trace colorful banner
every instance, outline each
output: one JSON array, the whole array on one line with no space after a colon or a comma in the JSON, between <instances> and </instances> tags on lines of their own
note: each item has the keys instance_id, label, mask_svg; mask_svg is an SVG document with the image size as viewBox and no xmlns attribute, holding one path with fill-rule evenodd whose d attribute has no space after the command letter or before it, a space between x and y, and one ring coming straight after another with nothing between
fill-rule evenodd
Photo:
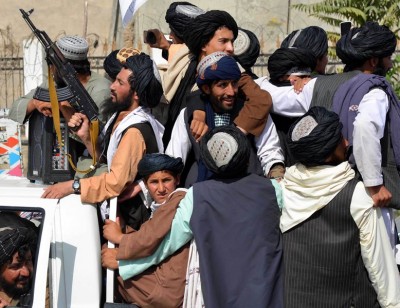
<instances>
[{"instance_id":1,"label":"colorful banner","mask_svg":"<svg viewBox=\"0 0 400 308\"><path fill-rule=\"evenodd\" d=\"M18 129L18 124L12 120L6 119L0 119L0 175L5 174L16 176L22 176L23 172L21 166L21 157L20 153L21 151L19 139Z\"/></svg>"}]
</instances>

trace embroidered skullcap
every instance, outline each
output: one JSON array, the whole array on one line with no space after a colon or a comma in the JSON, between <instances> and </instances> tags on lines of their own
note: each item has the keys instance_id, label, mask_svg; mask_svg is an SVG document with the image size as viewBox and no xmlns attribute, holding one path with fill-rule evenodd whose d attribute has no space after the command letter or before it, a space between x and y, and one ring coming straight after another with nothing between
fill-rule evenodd
<instances>
[{"instance_id":1,"label":"embroidered skullcap","mask_svg":"<svg viewBox=\"0 0 400 308\"><path fill-rule=\"evenodd\" d=\"M203 85L212 83L213 81L222 80L239 80L241 75L240 70L234 58L222 52L215 52L203 58L198 65L198 74L196 82L199 88Z\"/></svg>"},{"instance_id":2,"label":"embroidered skullcap","mask_svg":"<svg viewBox=\"0 0 400 308\"><path fill-rule=\"evenodd\" d=\"M183 170L184 166L183 162L181 158L175 158L170 156L166 154L158 153L153 153L151 154L145 154L138 164L138 172L142 177L146 177L156 172L165 170L170 171L176 175L180 174Z\"/></svg>"},{"instance_id":3,"label":"embroidered skullcap","mask_svg":"<svg viewBox=\"0 0 400 308\"><path fill-rule=\"evenodd\" d=\"M58 39L56 42L57 47L59 48L64 57L70 60L78 61L87 59L87 55L89 48L87 41L83 38L78 36L65 36L63 37Z\"/></svg>"},{"instance_id":4,"label":"embroidered skullcap","mask_svg":"<svg viewBox=\"0 0 400 308\"><path fill-rule=\"evenodd\" d=\"M328 49L328 41L326 31L320 27L316 26L310 26L303 29L296 30L291 33L282 41L281 46L285 48L296 47L306 49L312 52L317 59L321 58L323 56L327 53Z\"/></svg>"},{"instance_id":5,"label":"embroidered skullcap","mask_svg":"<svg viewBox=\"0 0 400 308\"><path fill-rule=\"evenodd\" d=\"M336 44L336 50L337 56L341 59L343 63L352 67L356 67L362 64L367 60L374 57L382 58L390 56L394 53L397 43L395 35L387 26L381 26L375 22L367 22L361 27L353 28L346 34L341 37Z\"/></svg>"},{"instance_id":6,"label":"embroidered skullcap","mask_svg":"<svg viewBox=\"0 0 400 308\"><path fill-rule=\"evenodd\" d=\"M233 33L234 39L236 39L238 35L238 27L236 22L232 16L225 11L215 10L210 10L198 16L191 21L187 27L184 33L184 41L188 47L191 53L197 58L201 53L203 48L213 37L215 33L219 28L224 27L230 29Z\"/></svg>"},{"instance_id":7,"label":"embroidered skullcap","mask_svg":"<svg viewBox=\"0 0 400 308\"><path fill-rule=\"evenodd\" d=\"M166 12L165 19L173 33L181 40L184 41L184 33L186 28L191 21L196 17L201 14L205 13L205 11L194 5L188 2L173 2L169 7Z\"/></svg>"},{"instance_id":8,"label":"embroidered skullcap","mask_svg":"<svg viewBox=\"0 0 400 308\"><path fill-rule=\"evenodd\" d=\"M28 244L33 252L36 246L37 236L34 228L37 228L30 222L25 220L18 216L13 213L7 212L0 212L0 266L10 259L17 250L23 245Z\"/></svg>"},{"instance_id":9,"label":"embroidered skullcap","mask_svg":"<svg viewBox=\"0 0 400 308\"><path fill-rule=\"evenodd\" d=\"M330 111L323 107L312 107L308 112L291 125L287 136L288 148L295 161L309 167L321 165L325 164L326 159L333 153L340 142L341 142L342 136L341 130L343 126L339 119L339 116L334 112Z\"/></svg>"},{"instance_id":10,"label":"embroidered skullcap","mask_svg":"<svg viewBox=\"0 0 400 308\"><path fill-rule=\"evenodd\" d=\"M117 55L119 51L120 50L114 50L106 57L103 63L103 67L106 72L112 79L116 79L116 77L120 71L123 66L122 66L121 62L117 59Z\"/></svg>"},{"instance_id":11,"label":"embroidered skullcap","mask_svg":"<svg viewBox=\"0 0 400 308\"><path fill-rule=\"evenodd\" d=\"M250 154L250 146L246 136L238 129L234 126L221 126L213 129L205 134L200 141L200 152L202 160L207 168L219 177L227 178L245 174L247 170Z\"/></svg>"},{"instance_id":12,"label":"embroidered skullcap","mask_svg":"<svg viewBox=\"0 0 400 308\"><path fill-rule=\"evenodd\" d=\"M278 48L269 58L267 63L270 78L270 82L274 84L278 84L283 81L279 79L287 75L291 75L292 74L300 76L310 75L312 71L316 64L316 59L310 51L300 48Z\"/></svg>"},{"instance_id":13,"label":"embroidered skullcap","mask_svg":"<svg viewBox=\"0 0 400 308\"><path fill-rule=\"evenodd\" d=\"M234 43L234 52L235 58L240 64L243 68L248 69L254 66L260 53L260 44L258 39L254 33L249 30L244 29L239 27L238 35Z\"/></svg>"},{"instance_id":14,"label":"embroidered skullcap","mask_svg":"<svg viewBox=\"0 0 400 308\"><path fill-rule=\"evenodd\" d=\"M139 50L132 47L124 47L120 49L116 56L116 57L121 63L125 63L127 58L134 55L139 54L140 54L140 52Z\"/></svg>"},{"instance_id":15,"label":"embroidered skullcap","mask_svg":"<svg viewBox=\"0 0 400 308\"><path fill-rule=\"evenodd\" d=\"M139 54L128 57L124 66L129 69L133 72L133 80L131 84L131 88L136 91L139 97L139 104L142 106L152 108L158 105L163 94L163 91L161 83L161 79L157 68L154 62L148 55L144 53Z\"/></svg>"}]
</instances>

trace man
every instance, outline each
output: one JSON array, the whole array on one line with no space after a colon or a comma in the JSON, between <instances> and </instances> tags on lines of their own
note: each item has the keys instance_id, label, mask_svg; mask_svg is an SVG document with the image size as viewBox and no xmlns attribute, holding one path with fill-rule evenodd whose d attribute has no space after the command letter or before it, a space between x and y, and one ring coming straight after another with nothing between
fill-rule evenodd
<instances>
[{"instance_id":1,"label":"man","mask_svg":"<svg viewBox=\"0 0 400 308\"><path fill-rule=\"evenodd\" d=\"M354 159L351 163L356 165L368 190L377 206L385 206L389 204L392 198L392 193L399 191L400 178L396 169L400 164L399 127L399 105L391 87L383 76L392 66L391 57L396 47L396 38L393 32L385 26L381 26L374 22L367 22L364 26L352 29L340 38L336 45L337 54L346 66L345 73L314 78L305 85L300 94L295 93L292 87L273 87L264 76L257 81L262 87L270 92L274 100L273 112L281 115L294 117L303 115L311 106L322 104L338 113L344 126L343 134L345 138L349 140ZM400 209L400 195L395 193L390 206ZM390 185L391 191L387 189L385 185Z\"/></svg>"},{"instance_id":2,"label":"man","mask_svg":"<svg viewBox=\"0 0 400 308\"><path fill-rule=\"evenodd\" d=\"M187 194L184 189L176 189L183 167L181 158L175 158L159 153L145 154L138 166L138 172L142 177L153 201L151 206L152 212L152 218L141 226L140 230L127 234L122 234L119 224L106 219L103 229L104 237L118 245L116 249L102 248L102 266L118 270L118 260L119 264L118 288L124 302L137 304L141 307L178 307L182 306L185 284L185 278L188 259L188 244L179 250L168 259L140 274L132 276L124 265L124 260L134 259L151 255L158 246L159 242L167 235L180 200Z\"/></svg>"},{"instance_id":3,"label":"man","mask_svg":"<svg viewBox=\"0 0 400 308\"><path fill-rule=\"evenodd\" d=\"M283 299L282 246L279 225L280 212L271 180L247 172L250 155L250 146L246 137L240 130L232 126L223 126L210 131L200 140L201 154L207 167L215 173L215 179L196 183L187 192L185 197L180 203L172 223L171 232L166 236L153 255L142 259L130 261L131 272L140 272L154 264L157 264L188 242L194 237L199 254L201 285L205 307L283 307Z\"/></svg>"},{"instance_id":4,"label":"man","mask_svg":"<svg viewBox=\"0 0 400 308\"><path fill-rule=\"evenodd\" d=\"M224 11L215 10L211 10L194 18L192 22L187 26L184 36L185 42L193 56L192 61L198 63L206 56L214 52L220 51L234 56L234 42L238 35L238 27L236 22L230 14ZM260 89L249 74L245 73L244 68L238 84L240 94L246 102L234 122L243 132L259 137L264 129L272 102L269 93ZM205 119L204 104L199 100L194 106L193 120L191 122L191 128L192 134L198 141L208 128L205 124Z\"/></svg>"},{"instance_id":5,"label":"man","mask_svg":"<svg viewBox=\"0 0 400 308\"><path fill-rule=\"evenodd\" d=\"M64 36L56 41L56 44L65 58L72 64L77 73L77 77L99 108L110 96L110 81L95 72L90 70L90 64L88 60L88 56L89 46L87 42L84 38L77 36ZM38 100L33 97L36 90L35 88L27 94L16 100L11 106L9 117L13 120L21 124L25 123L29 118L32 112L36 110L46 116L51 116L51 103ZM67 123L73 112L72 108L66 100L60 103L60 109ZM55 79L59 87L63 86L62 81ZM46 80L42 86L47 89L48 85ZM55 71L55 77L57 76Z\"/></svg>"},{"instance_id":6,"label":"man","mask_svg":"<svg viewBox=\"0 0 400 308\"><path fill-rule=\"evenodd\" d=\"M88 120L82 113L76 113L69 122L69 127L80 127L76 132L86 146L90 154L105 160L108 166L108 172L99 175L84 179L59 183L46 188L42 197L47 198L61 198L72 193L81 194L81 202L97 203L119 195L137 179L137 165L145 153L163 152L162 136L163 127L150 113L149 109L157 105L162 95L162 88L157 70L154 63L147 54L142 53L127 58L126 62L111 87L111 99L104 108L104 112L113 114L103 129L104 139L104 147L97 147L99 153L92 153L90 143ZM137 230L141 223L148 218L147 210L143 208L143 203L139 195L132 200L120 205L120 209L127 224Z\"/></svg>"},{"instance_id":7,"label":"man","mask_svg":"<svg viewBox=\"0 0 400 308\"><path fill-rule=\"evenodd\" d=\"M207 126L211 128L232 124L243 106L243 102L238 97L238 87L237 83L241 76L239 68L234 58L222 52L215 52L203 58L199 63L198 70L197 84L202 93L200 97L194 94L192 100L199 100L204 102L206 112ZM190 133L190 123L193 111L189 107L182 110L174 126L170 142L165 153L175 157L181 157L189 170L185 185L185 187L190 187L194 182L209 179L211 175L206 169L199 156L199 147L198 143ZM249 168L250 172L261 174L272 177L279 177L283 175L283 157L279 144L279 139L272 121L269 117L261 135L257 138L250 136L254 150ZM195 161L190 161L188 158L193 150ZM270 173L279 172L274 169L282 170L282 173L276 175ZM261 161L262 171L259 167ZM276 168L280 166L281 169Z\"/></svg>"},{"instance_id":8,"label":"man","mask_svg":"<svg viewBox=\"0 0 400 308\"><path fill-rule=\"evenodd\" d=\"M0 303L0 307L16 306L22 305L29 305L30 296L29 292L31 288L33 273L33 258L35 254L37 238L36 227L30 222L19 217L15 212L0 212Z\"/></svg>"},{"instance_id":9,"label":"man","mask_svg":"<svg viewBox=\"0 0 400 308\"><path fill-rule=\"evenodd\" d=\"M316 26L309 26L299 30L295 30L291 33L283 40L281 44L281 48L292 48L292 47L305 49L311 52L316 59L316 63L312 70L314 73L324 75L325 73L326 66L328 62L328 39L326 31L320 27Z\"/></svg>"},{"instance_id":10,"label":"man","mask_svg":"<svg viewBox=\"0 0 400 308\"><path fill-rule=\"evenodd\" d=\"M285 278L285 307L400 307L400 280L381 209L373 206L373 202L363 183L359 181L347 160L348 141L343 138L342 127L337 114L322 107L312 107L309 111L291 126L288 135L288 146L297 164L287 169L282 183L283 207L280 226L283 233Z\"/></svg>"}]
</instances>

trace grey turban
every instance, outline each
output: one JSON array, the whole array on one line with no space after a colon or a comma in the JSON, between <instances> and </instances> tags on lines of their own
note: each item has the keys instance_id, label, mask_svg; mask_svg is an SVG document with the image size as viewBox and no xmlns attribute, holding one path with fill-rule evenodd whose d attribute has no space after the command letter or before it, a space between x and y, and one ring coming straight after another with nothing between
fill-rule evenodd
<instances>
[{"instance_id":1,"label":"grey turban","mask_svg":"<svg viewBox=\"0 0 400 308\"><path fill-rule=\"evenodd\" d=\"M168 23L170 28L173 32L180 40L184 41L184 34L185 30L188 25L193 19L199 15L204 13L205 11L192 4L188 2L173 2L167 10L165 18L166 22Z\"/></svg>"},{"instance_id":2,"label":"grey turban","mask_svg":"<svg viewBox=\"0 0 400 308\"><path fill-rule=\"evenodd\" d=\"M238 34L238 36L234 43L234 53L236 59L244 69L249 69L254 66L260 54L260 45L259 41L257 37L254 33L249 30L244 29L240 27Z\"/></svg>"},{"instance_id":3,"label":"grey turban","mask_svg":"<svg viewBox=\"0 0 400 308\"><path fill-rule=\"evenodd\" d=\"M56 44L66 59L77 61L85 60L87 59L87 55L89 48L87 41L83 38L78 36L65 36L57 40Z\"/></svg>"},{"instance_id":4,"label":"grey turban","mask_svg":"<svg viewBox=\"0 0 400 308\"><path fill-rule=\"evenodd\" d=\"M232 178L246 174L249 162L250 154L250 145L246 136L237 128L233 126L221 126L213 129L205 134L200 141L200 154L205 166L219 178Z\"/></svg>"},{"instance_id":5,"label":"grey turban","mask_svg":"<svg viewBox=\"0 0 400 308\"><path fill-rule=\"evenodd\" d=\"M341 131L343 126L337 114L322 107L312 107L308 112L291 125L287 136L288 148L296 163L299 162L308 167L324 165L326 160L335 150L342 138L342 134Z\"/></svg>"},{"instance_id":6,"label":"grey turban","mask_svg":"<svg viewBox=\"0 0 400 308\"><path fill-rule=\"evenodd\" d=\"M139 102L141 106L152 108L158 105L163 94L160 76L157 68L155 64L147 54L142 53L128 57L124 66L129 69L133 72L133 79L131 83L131 88L136 91L139 97Z\"/></svg>"},{"instance_id":7,"label":"grey turban","mask_svg":"<svg viewBox=\"0 0 400 308\"><path fill-rule=\"evenodd\" d=\"M180 174L183 170L184 166L183 162L181 158L175 158L165 154L159 153L154 153L150 154L145 154L138 164L138 172L142 177L146 177L156 172L166 170L170 171L176 175Z\"/></svg>"},{"instance_id":8,"label":"grey turban","mask_svg":"<svg viewBox=\"0 0 400 308\"><path fill-rule=\"evenodd\" d=\"M336 44L336 51L337 55L342 61L345 64L352 68L356 67L362 64L367 60L373 57L381 58L391 56L395 50L397 42L395 35L387 26L381 26L375 22L367 22L364 26L353 28L346 34L341 37Z\"/></svg>"}]
</instances>

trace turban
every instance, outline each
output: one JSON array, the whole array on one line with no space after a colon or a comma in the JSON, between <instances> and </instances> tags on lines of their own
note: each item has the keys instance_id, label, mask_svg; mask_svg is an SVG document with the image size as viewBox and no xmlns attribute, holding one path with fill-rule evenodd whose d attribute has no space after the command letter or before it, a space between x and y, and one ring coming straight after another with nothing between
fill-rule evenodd
<instances>
[{"instance_id":1,"label":"turban","mask_svg":"<svg viewBox=\"0 0 400 308\"><path fill-rule=\"evenodd\" d=\"M281 47L288 48L292 47L296 47L306 49L312 52L317 59L321 58L323 56L327 53L328 49L328 41L326 32L321 28L317 26L310 26L303 29L297 30L294 31L285 38L281 44Z\"/></svg>"},{"instance_id":2,"label":"turban","mask_svg":"<svg viewBox=\"0 0 400 308\"><path fill-rule=\"evenodd\" d=\"M352 67L356 67L362 64L367 60L374 57L381 58L390 56L394 53L397 43L395 35L387 26L381 26L375 22L367 22L364 26L357 28L353 28L346 34L341 37L336 44L336 50L337 56L341 59L343 63Z\"/></svg>"},{"instance_id":3,"label":"turban","mask_svg":"<svg viewBox=\"0 0 400 308\"><path fill-rule=\"evenodd\" d=\"M7 262L20 247L24 245L28 244L33 254L34 253L36 246L37 239L36 228L31 222L27 221L13 213L7 212L0 212L0 266Z\"/></svg>"},{"instance_id":4,"label":"turban","mask_svg":"<svg viewBox=\"0 0 400 308\"><path fill-rule=\"evenodd\" d=\"M145 154L138 164L138 172L142 177L146 177L156 172L161 171L167 170L177 175L181 173L183 170L184 165L181 158L174 158L168 155L159 153L153 153L151 154Z\"/></svg>"},{"instance_id":5,"label":"turban","mask_svg":"<svg viewBox=\"0 0 400 308\"><path fill-rule=\"evenodd\" d=\"M205 11L192 4L188 2L172 2L166 13L165 19L173 33L181 40L184 41L184 32L189 23L197 16L204 13Z\"/></svg>"},{"instance_id":6,"label":"turban","mask_svg":"<svg viewBox=\"0 0 400 308\"><path fill-rule=\"evenodd\" d=\"M201 85L208 84L218 80L239 80L241 75L240 70L234 58L222 52L215 52L203 58L198 65L197 69L198 73L197 79L196 81L199 88L201 88Z\"/></svg>"},{"instance_id":7,"label":"turban","mask_svg":"<svg viewBox=\"0 0 400 308\"><path fill-rule=\"evenodd\" d=\"M258 39L254 33L248 30L240 28L238 32L238 35L234 43L234 50L235 58L240 64L243 68L248 69L254 66L260 53L260 44Z\"/></svg>"},{"instance_id":8,"label":"turban","mask_svg":"<svg viewBox=\"0 0 400 308\"><path fill-rule=\"evenodd\" d=\"M215 33L218 29L222 27L226 27L232 31L235 39L238 35L238 27L236 22L230 14L224 11L216 10L210 10L205 13L200 15L193 19L191 23L187 27L184 33L184 41L193 55L197 57L201 54L202 49L213 37Z\"/></svg>"},{"instance_id":9,"label":"turban","mask_svg":"<svg viewBox=\"0 0 400 308\"><path fill-rule=\"evenodd\" d=\"M341 130L343 126L339 119L339 117L335 112L329 111L325 108L321 107L312 107L309 111L295 122L292 125L289 130L287 138L289 151L296 162L299 162L308 167L316 166L325 164L326 159L333 153L342 139L342 135Z\"/></svg>"},{"instance_id":10,"label":"turban","mask_svg":"<svg viewBox=\"0 0 400 308\"><path fill-rule=\"evenodd\" d=\"M119 50L114 50L106 57L103 63L103 67L107 74L114 80L115 80L122 67L123 67L121 63L117 58L117 53L118 55Z\"/></svg>"},{"instance_id":11,"label":"turban","mask_svg":"<svg viewBox=\"0 0 400 308\"><path fill-rule=\"evenodd\" d=\"M276 84L282 82L280 79L282 77L293 74L298 75L310 75L313 69L316 65L316 59L310 51L300 48L279 48L269 57L268 62L268 69L271 83Z\"/></svg>"},{"instance_id":12,"label":"turban","mask_svg":"<svg viewBox=\"0 0 400 308\"><path fill-rule=\"evenodd\" d=\"M219 178L230 178L242 175L244 175L247 171L250 155L250 145L247 138L240 130L233 126L221 126L213 129L205 134L200 141L200 154L205 166Z\"/></svg>"},{"instance_id":13,"label":"turban","mask_svg":"<svg viewBox=\"0 0 400 308\"><path fill-rule=\"evenodd\" d=\"M88 43L84 38L77 36L65 36L57 40L56 44L59 49L66 59L76 61L87 60L87 55L89 48Z\"/></svg>"},{"instance_id":14,"label":"turban","mask_svg":"<svg viewBox=\"0 0 400 308\"><path fill-rule=\"evenodd\" d=\"M142 106L152 108L158 105L163 94L163 91L161 83L161 79L157 68L155 64L147 54L141 53L133 56L128 57L124 66L129 69L133 72L133 81L131 84L131 88L136 91L139 97L139 104Z\"/></svg>"}]
</instances>

